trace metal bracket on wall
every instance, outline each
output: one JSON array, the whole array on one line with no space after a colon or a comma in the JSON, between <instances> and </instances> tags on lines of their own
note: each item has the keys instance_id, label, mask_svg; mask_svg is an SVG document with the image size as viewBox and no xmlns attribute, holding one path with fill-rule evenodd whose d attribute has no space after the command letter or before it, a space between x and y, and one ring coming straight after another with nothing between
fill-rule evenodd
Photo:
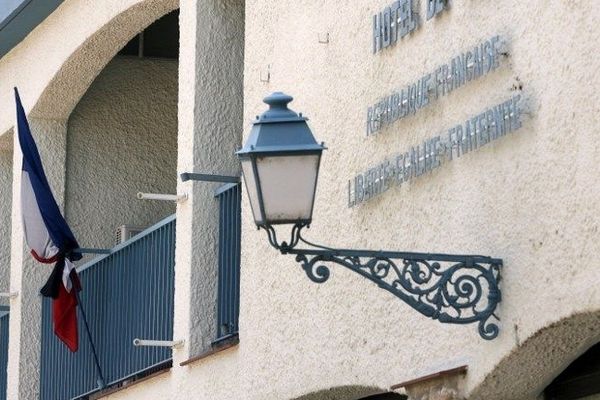
<instances>
[{"instance_id":1,"label":"metal bracket on wall","mask_svg":"<svg viewBox=\"0 0 600 400\"><path fill-rule=\"evenodd\" d=\"M137 347L170 347L174 349L181 348L185 344L184 340L169 341L161 340L148 340L136 338L133 341L133 345Z\"/></svg>"},{"instance_id":2,"label":"metal bracket on wall","mask_svg":"<svg viewBox=\"0 0 600 400\"><path fill-rule=\"evenodd\" d=\"M172 194L168 194L148 193L138 192L136 197L140 200L152 200L165 201L182 202L186 201L188 197L187 194L177 195Z\"/></svg>"},{"instance_id":3,"label":"metal bracket on wall","mask_svg":"<svg viewBox=\"0 0 600 400\"><path fill-rule=\"evenodd\" d=\"M270 82L270 67L271 69L270 63L267 67L265 75L261 70L259 78L261 82L266 83Z\"/></svg>"},{"instance_id":4,"label":"metal bracket on wall","mask_svg":"<svg viewBox=\"0 0 600 400\"><path fill-rule=\"evenodd\" d=\"M241 180L239 176L235 176L219 175L211 174L189 173L182 173L180 176L182 181L185 182L190 180L197 181L211 182L232 183L239 183Z\"/></svg>"},{"instance_id":5,"label":"metal bracket on wall","mask_svg":"<svg viewBox=\"0 0 600 400\"><path fill-rule=\"evenodd\" d=\"M483 339L490 340L498 337L499 329L498 324L489 320L493 318L499 320L494 311L501 300L501 293L499 288L500 270L504 262L500 259L477 255L458 255L364 250L336 249L318 245L307 241L300 234L306 224L295 224L289 242L278 242L274 228L270 226L260 226L267 231L270 244L284 254L296 254L296 261L300 264L310 280L317 283L323 283L330 278L330 269L322 263L333 262L354 271L400 299L425 316L443 323L462 324L478 323L478 332ZM314 248L294 248L300 241Z\"/></svg>"}]
</instances>

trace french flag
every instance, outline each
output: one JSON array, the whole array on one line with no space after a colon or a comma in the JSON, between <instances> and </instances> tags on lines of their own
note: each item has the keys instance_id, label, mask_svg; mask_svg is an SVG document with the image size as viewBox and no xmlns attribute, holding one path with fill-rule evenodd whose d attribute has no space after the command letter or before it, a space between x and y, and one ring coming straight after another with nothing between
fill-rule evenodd
<instances>
[{"instance_id":1,"label":"french flag","mask_svg":"<svg viewBox=\"0 0 600 400\"><path fill-rule=\"evenodd\" d=\"M45 264L55 264L48 280L40 292L44 296L53 298L53 327L55 333L73 353L78 350L77 307L77 292L82 289L73 262L82 258L81 254L74 251L80 247L61 213L53 195L42 165L40 156L29 126L17 89L15 88L17 118L18 138L23 157L21 192L21 206L25 239L33 257L38 261Z\"/></svg>"}]
</instances>

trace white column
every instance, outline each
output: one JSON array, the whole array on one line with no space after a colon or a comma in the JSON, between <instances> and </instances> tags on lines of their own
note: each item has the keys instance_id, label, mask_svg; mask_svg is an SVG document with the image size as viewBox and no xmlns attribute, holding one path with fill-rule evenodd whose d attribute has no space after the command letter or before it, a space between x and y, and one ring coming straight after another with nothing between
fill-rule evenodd
<instances>
[{"instance_id":1,"label":"white column","mask_svg":"<svg viewBox=\"0 0 600 400\"><path fill-rule=\"evenodd\" d=\"M38 263L31 257L24 241L21 212L21 178L22 156L18 141L18 136L15 132L14 139L13 164L11 252L10 291L19 292L19 296L10 300L9 351L7 394L7 400L39 399L41 334L41 298L39 291L50 274L52 266ZM66 140L66 121L43 120L30 119L29 123L40 153L46 174L58 204L64 209Z\"/></svg>"},{"instance_id":2,"label":"white column","mask_svg":"<svg viewBox=\"0 0 600 400\"><path fill-rule=\"evenodd\" d=\"M179 84L178 173L191 172L239 176L240 170L234 151L241 145L243 101L244 0L206 0L195 2L181 2L180 15L180 45ZM217 333L216 304L217 294L218 204L213 194L219 183L188 182L184 183L178 180L178 193L188 193L189 200L177 206L177 231L175 293L175 316L174 339L185 339L187 346L174 352L174 365L209 348Z\"/></svg>"},{"instance_id":3,"label":"white column","mask_svg":"<svg viewBox=\"0 0 600 400\"><path fill-rule=\"evenodd\" d=\"M0 143L0 221L5 222L0 225L0 291L7 292L9 288L10 272L10 231L11 227L9 223L11 217L12 191L12 162L13 154L11 149L12 145L5 149ZM0 299L0 304L5 305L9 303L7 298ZM0 141L8 140L3 137ZM10 135L12 141L12 134L7 134Z\"/></svg>"}]
</instances>

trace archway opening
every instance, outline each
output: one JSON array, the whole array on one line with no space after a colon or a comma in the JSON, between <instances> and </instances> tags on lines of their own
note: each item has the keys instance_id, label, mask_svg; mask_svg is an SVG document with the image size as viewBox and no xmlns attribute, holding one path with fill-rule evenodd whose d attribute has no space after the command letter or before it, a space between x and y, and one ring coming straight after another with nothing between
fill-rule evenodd
<instances>
[{"instance_id":1,"label":"archway opening","mask_svg":"<svg viewBox=\"0 0 600 400\"><path fill-rule=\"evenodd\" d=\"M175 212L175 202L139 200L136 193L175 194L177 179L176 169L177 151L178 52L179 46L178 9L154 22L129 41L99 74L71 113L67 127L67 152L65 209L67 218L82 247L111 248Z\"/></svg>"},{"instance_id":2,"label":"archway opening","mask_svg":"<svg viewBox=\"0 0 600 400\"><path fill-rule=\"evenodd\" d=\"M179 11L175 10L159 18L130 39L97 75L73 109L65 126L66 151L64 204L66 218L82 248L112 249L110 254L98 256L89 254L80 261L79 275L83 288L79 298L79 349L74 355L53 335L51 319L51 301L45 298L42 308L42 321L40 399L75 398L107 388L116 388L171 366L172 349L165 347L135 347L134 339L172 341L173 337L173 312L175 225L176 202L138 199L137 193L176 194L177 179ZM82 324L83 309L88 314L89 340ZM57 373L70 379L71 385L62 385Z\"/></svg>"},{"instance_id":3,"label":"archway opening","mask_svg":"<svg viewBox=\"0 0 600 400\"><path fill-rule=\"evenodd\" d=\"M407 396L396 393L390 392L389 393L385 393L373 395L359 399L360 400L407 400Z\"/></svg>"},{"instance_id":4,"label":"archway opening","mask_svg":"<svg viewBox=\"0 0 600 400\"><path fill-rule=\"evenodd\" d=\"M565 369L548 385L544 391L544 400L573 400L577 399L586 400L600 400L600 343L597 343L574 361Z\"/></svg>"}]
</instances>

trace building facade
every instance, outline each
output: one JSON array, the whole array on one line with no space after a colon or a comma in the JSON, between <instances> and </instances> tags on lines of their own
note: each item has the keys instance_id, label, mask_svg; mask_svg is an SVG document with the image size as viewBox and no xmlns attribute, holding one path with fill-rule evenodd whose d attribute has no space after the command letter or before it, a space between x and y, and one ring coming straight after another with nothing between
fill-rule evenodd
<instances>
[{"instance_id":1,"label":"building facade","mask_svg":"<svg viewBox=\"0 0 600 400\"><path fill-rule=\"evenodd\" d=\"M599 89L600 2L584 1L356 0L352 1L186 0L15 1L0 6L0 233L0 291L9 310L0 325L6 356L6 399L102 398L107 399L452 399L600 399L600 275L594 255L600 251ZM271 248L265 231L256 229L248 199L236 153L248 137L252 121L267 109L262 98L279 90L295 97L289 107L305 115L316 140L325 142L311 227L303 233L308 240L337 248L459 254L481 254L502 259L499 305L487 324L451 324L427 317L361 275L331 263L328 282L314 284L294 257ZM16 135L13 87L18 87L54 194L82 247L112 249L110 255L86 255L80 266L84 284L82 295L105 382L100 386L86 337L80 327L81 350L73 356L63 350L52 336L48 304L37 294L51 270L30 258L21 226L21 155ZM178 195L177 201L138 200L138 192ZM133 339L169 341L169 347L134 346ZM488 287L464 284L463 292L479 287L484 299L491 294ZM209 174L201 180L183 180L183 173ZM285 239L291 227L281 225L276 231Z\"/></svg>"}]
</instances>

